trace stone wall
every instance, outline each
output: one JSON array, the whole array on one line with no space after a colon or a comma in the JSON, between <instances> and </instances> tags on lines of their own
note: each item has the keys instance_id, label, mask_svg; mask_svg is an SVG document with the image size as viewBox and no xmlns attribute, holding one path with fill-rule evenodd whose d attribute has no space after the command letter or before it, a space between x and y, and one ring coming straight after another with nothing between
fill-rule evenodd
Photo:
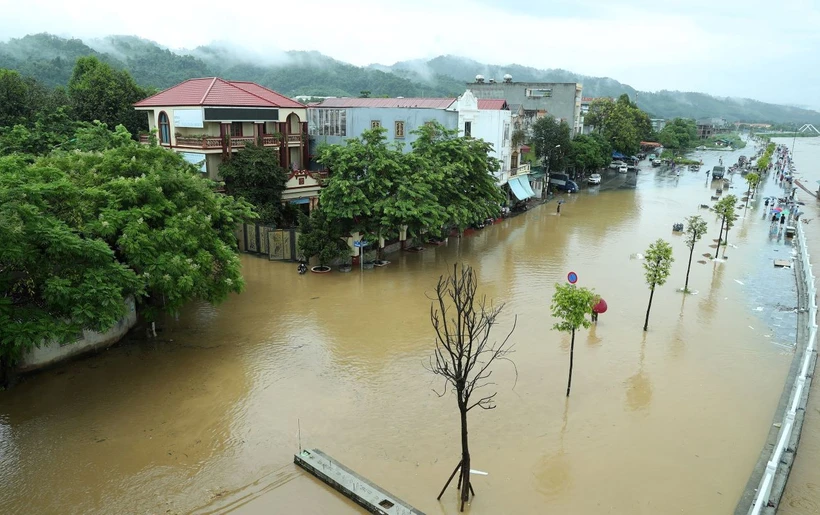
<instances>
[{"instance_id":1,"label":"stone wall","mask_svg":"<svg viewBox=\"0 0 820 515\"><path fill-rule=\"evenodd\" d=\"M137 316L134 299L130 297L125 301L126 307L126 315L121 319L109 330L103 333L83 329L82 337L74 342L62 345L56 342L51 342L30 350L17 365L18 372L28 372L44 368L59 362L87 353L106 348L117 342L136 324Z\"/></svg>"}]
</instances>

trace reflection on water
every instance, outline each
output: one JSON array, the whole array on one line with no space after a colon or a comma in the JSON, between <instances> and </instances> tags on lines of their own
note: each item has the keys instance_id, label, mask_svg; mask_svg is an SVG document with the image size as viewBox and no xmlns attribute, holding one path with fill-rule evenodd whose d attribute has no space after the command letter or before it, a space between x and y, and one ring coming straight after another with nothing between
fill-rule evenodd
<instances>
[{"instance_id":1,"label":"reflection on water","mask_svg":"<svg viewBox=\"0 0 820 515\"><path fill-rule=\"evenodd\" d=\"M755 204L736 227L726 263L693 264L689 286L701 293L681 299L689 249L670 228L709 201L712 186L692 171L673 179L668 172L647 168L636 174L607 174L596 196L585 192L569 197L557 217L552 203L423 253L393 255L389 266L363 272L297 275L295 266L242 256L247 291L218 307L190 305L177 320L165 320L159 341L135 341L31 378L12 391L0 393L0 505L14 513L189 513L236 509L244 513L357 513L357 509L293 467L292 456L301 447L317 447L429 514L456 513L457 503L434 500L460 454L456 400L434 395L442 387L422 366L434 348L427 294L452 262L465 261L477 271L483 293L504 305L500 333L518 316L515 335L518 381L511 367L498 367L492 376L498 387L498 409L471 413L470 430L474 467L490 474L475 477L474 515L503 513L650 514L675 512L720 513L731 512L761 449L792 356L766 338L761 315L746 304L748 287L735 281L756 268L767 237ZM590 330L578 332L571 404L566 404L567 338L550 329L549 298L570 270L607 300L609 309ZM660 236L672 242L676 260L669 283L655 293L650 331L641 331L648 295L640 260L628 259ZM706 168L716 164L717 153L703 153ZM712 214L706 216L711 236L719 229ZM705 239L696 247L696 256L709 250Z\"/></svg>"}]
</instances>

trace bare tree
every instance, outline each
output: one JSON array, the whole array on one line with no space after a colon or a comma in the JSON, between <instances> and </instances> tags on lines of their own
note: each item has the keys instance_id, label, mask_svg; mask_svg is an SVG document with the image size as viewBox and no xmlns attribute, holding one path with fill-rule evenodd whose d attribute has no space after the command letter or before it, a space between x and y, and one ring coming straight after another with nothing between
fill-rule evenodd
<instances>
[{"instance_id":1,"label":"bare tree","mask_svg":"<svg viewBox=\"0 0 820 515\"><path fill-rule=\"evenodd\" d=\"M435 392L442 398L450 387L456 395L460 415L462 456L460 461L447 481L437 499L440 500L456 473L460 471L458 485L461 495L460 508L462 512L470 494L475 495L470 480L470 455L468 441L467 413L474 408L494 409L496 393L484 390L473 396L477 390L495 385L490 379L492 373L491 366L497 359L512 362L508 357L512 350L512 344L508 344L516 323L501 342L491 340L491 331L504 305L494 306L483 296L477 297L478 277L471 267L463 265L453 265L452 273L447 276L441 275L435 289L435 297L431 298L430 319L436 334L435 350L427 369L445 379L445 386L441 393Z\"/></svg>"}]
</instances>

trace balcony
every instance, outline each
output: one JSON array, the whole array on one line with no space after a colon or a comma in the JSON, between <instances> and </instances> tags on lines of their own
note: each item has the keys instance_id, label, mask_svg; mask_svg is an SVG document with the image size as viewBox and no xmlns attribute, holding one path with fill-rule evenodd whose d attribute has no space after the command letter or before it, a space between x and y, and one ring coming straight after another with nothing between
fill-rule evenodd
<instances>
[{"instance_id":1,"label":"balcony","mask_svg":"<svg viewBox=\"0 0 820 515\"><path fill-rule=\"evenodd\" d=\"M302 140L302 135L300 134L292 134L285 137L288 139L286 139L288 146L298 146L301 144Z\"/></svg>"},{"instance_id":2,"label":"balcony","mask_svg":"<svg viewBox=\"0 0 820 515\"><path fill-rule=\"evenodd\" d=\"M511 176L515 176L523 174L527 174L531 172L531 166L528 162L516 168L511 170L510 174Z\"/></svg>"},{"instance_id":3,"label":"balcony","mask_svg":"<svg viewBox=\"0 0 820 515\"><path fill-rule=\"evenodd\" d=\"M206 150L218 150L222 149L223 138L220 136L189 136L177 135L175 148L184 148ZM231 146L234 148L241 148L247 143L254 143L258 140L253 136L245 136L237 137L231 137ZM280 147L280 140L272 135L263 135L261 139L263 147ZM140 135L140 143L149 144L149 136L144 136Z\"/></svg>"},{"instance_id":4,"label":"balcony","mask_svg":"<svg viewBox=\"0 0 820 515\"><path fill-rule=\"evenodd\" d=\"M149 144L150 142L150 135L148 134L140 134L139 137L139 142L142 144Z\"/></svg>"}]
</instances>

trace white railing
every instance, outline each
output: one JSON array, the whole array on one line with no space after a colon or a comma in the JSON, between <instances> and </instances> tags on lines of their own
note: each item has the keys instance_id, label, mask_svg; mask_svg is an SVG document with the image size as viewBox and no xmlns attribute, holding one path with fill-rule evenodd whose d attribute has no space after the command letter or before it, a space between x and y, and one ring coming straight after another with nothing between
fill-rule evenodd
<instances>
[{"instance_id":1,"label":"white railing","mask_svg":"<svg viewBox=\"0 0 820 515\"><path fill-rule=\"evenodd\" d=\"M749 515L758 515L768 506L776 473L783 454L788 447L789 442L792 438L796 413L800 405L806 384L806 379L811 372L809 368L817 342L817 309L816 298L817 290L814 282L815 278L813 274L802 224L798 221L797 229L800 257L802 262L803 280L807 291L809 320L808 326L809 334L808 343L803 356L803 361L792 388L792 395L780 429L776 445L773 450L760 483L755 499L749 511Z\"/></svg>"}]
</instances>

